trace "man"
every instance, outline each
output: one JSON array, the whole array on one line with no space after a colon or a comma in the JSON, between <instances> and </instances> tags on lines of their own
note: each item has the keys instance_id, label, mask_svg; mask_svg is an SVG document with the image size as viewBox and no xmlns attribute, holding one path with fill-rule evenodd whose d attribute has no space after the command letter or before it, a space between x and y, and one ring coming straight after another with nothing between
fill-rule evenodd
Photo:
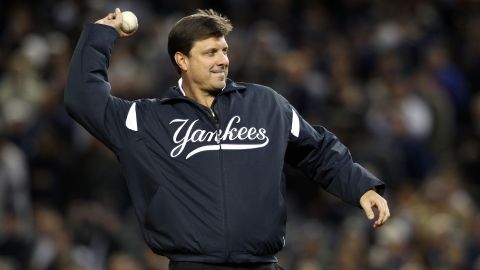
<instances>
[{"instance_id":1,"label":"man","mask_svg":"<svg viewBox=\"0 0 480 270\"><path fill-rule=\"evenodd\" d=\"M359 165L352 162L349 152L332 133L321 127L312 127L302 119L288 101L268 87L245 83L237 83L227 79L229 63L226 36L233 27L227 19L210 10L200 11L177 22L169 34L168 49L171 60L181 77L177 86L172 88L164 99L150 99L127 101L110 95L110 85L107 80L107 68L111 51L117 38L131 35L121 31L122 13L117 10L94 24L88 24L82 33L71 62L69 77L65 92L65 105L75 119L116 153L125 174L127 183L146 242L153 251L171 258L170 269L279 269L275 255L285 244L286 209L284 200L285 186L282 169L285 161L303 170L312 180L316 181L328 191L349 203L363 208L370 220L374 218L373 208L377 208L379 213L373 227L383 225L390 215L386 201L375 191L383 192L384 184Z\"/></svg>"}]
</instances>

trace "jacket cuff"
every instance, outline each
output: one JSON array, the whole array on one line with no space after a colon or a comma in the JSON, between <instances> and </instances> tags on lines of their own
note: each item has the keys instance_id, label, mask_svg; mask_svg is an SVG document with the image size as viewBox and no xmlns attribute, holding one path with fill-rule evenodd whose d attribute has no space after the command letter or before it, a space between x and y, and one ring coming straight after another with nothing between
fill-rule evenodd
<instances>
[{"instance_id":1,"label":"jacket cuff","mask_svg":"<svg viewBox=\"0 0 480 270\"><path fill-rule=\"evenodd\" d=\"M84 32L89 32L89 38L93 41L99 41L104 42L108 44L113 44L120 36L116 30L116 29L110 26L102 24L91 23L87 23L84 28Z\"/></svg>"},{"instance_id":2,"label":"jacket cuff","mask_svg":"<svg viewBox=\"0 0 480 270\"><path fill-rule=\"evenodd\" d=\"M377 184L371 188L374 189L379 195L383 196L385 192L386 186L384 183L380 183L382 184Z\"/></svg>"}]
</instances>

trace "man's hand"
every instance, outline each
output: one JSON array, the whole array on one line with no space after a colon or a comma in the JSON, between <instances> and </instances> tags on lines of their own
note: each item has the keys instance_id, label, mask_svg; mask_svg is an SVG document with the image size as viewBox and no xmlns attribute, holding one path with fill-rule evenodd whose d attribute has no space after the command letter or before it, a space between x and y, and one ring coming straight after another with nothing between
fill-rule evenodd
<instances>
[{"instance_id":1,"label":"man's hand","mask_svg":"<svg viewBox=\"0 0 480 270\"><path fill-rule=\"evenodd\" d=\"M373 223L373 228L377 228L383 225L390 217L390 213L388 205L386 200L376 192L374 190L370 190L364 193L360 199L360 205L364 210L366 215L369 220L373 220L375 216L373 209L376 208L378 211L378 219Z\"/></svg>"},{"instance_id":2,"label":"man's hand","mask_svg":"<svg viewBox=\"0 0 480 270\"><path fill-rule=\"evenodd\" d=\"M136 30L130 33L125 33L127 32L122 31L121 27L123 20L122 13L119 8L116 8L114 12L115 13L110 13L105 17L95 22L96 24L100 24L107 25L114 28L118 33L119 33L120 37L125 37L130 36L136 32Z\"/></svg>"}]
</instances>

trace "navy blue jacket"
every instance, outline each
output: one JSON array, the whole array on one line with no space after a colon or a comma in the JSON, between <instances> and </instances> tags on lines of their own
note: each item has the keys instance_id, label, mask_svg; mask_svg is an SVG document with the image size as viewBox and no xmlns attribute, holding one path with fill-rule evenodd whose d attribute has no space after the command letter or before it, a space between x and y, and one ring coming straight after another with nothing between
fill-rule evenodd
<instances>
[{"instance_id":1,"label":"navy blue jacket","mask_svg":"<svg viewBox=\"0 0 480 270\"><path fill-rule=\"evenodd\" d=\"M383 193L384 184L362 167L352 161L349 151L334 135L322 127L313 127L303 120L286 99L268 87L228 80L226 87L219 93L210 109L183 95L179 87L172 87L164 99L124 100L111 95L107 72L111 51L118 36L117 32L109 26L88 24L83 31L72 58L65 94L65 105L72 117L115 152L122 167L145 240L154 252L164 255L175 261L223 263L276 262L275 254L285 245L285 225L286 221L284 163L287 162L299 168L329 192L358 207L360 196L373 187Z\"/></svg>"}]
</instances>

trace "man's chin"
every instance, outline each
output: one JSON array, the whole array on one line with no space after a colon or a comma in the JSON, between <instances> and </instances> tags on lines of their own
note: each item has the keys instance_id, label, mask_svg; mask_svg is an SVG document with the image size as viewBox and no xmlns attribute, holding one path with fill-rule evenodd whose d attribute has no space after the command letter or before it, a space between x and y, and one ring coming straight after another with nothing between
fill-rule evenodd
<instances>
[{"instance_id":1,"label":"man's chin","mask_svg":"<svg viewBox=\"0 0 480 270\"><path fill-rule=\"evenodd\" d=\"M211 86L207 91L211 94L217 94L225 88L226 84L225 81L222 85L222 83L216 83L212 85Z\"/></svg>"},{"instance_id":2,"label":"man's chin","mask_svg":"<svg viewBox=\"0 0 480 270\"><path fill-rule=\"evenodd\" d=\"M226 78L224 78L224 79L215 83L215 88L218 88L218 90L223 90L225 88L226 84Z\"/></svg>"}]
</instances>

